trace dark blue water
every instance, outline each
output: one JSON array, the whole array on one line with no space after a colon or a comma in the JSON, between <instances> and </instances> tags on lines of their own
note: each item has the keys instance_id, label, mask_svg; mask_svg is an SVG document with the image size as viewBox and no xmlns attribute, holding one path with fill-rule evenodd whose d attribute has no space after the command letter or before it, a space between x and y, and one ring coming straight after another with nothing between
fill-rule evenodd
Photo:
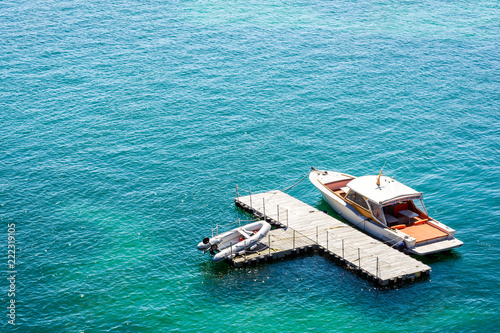
<instances>
[{"instance_id":1,"label":"dark blue water","mask_svg":"<svg viewBox=\"0 0 500 333\"><path fill-rule=\"evenodd\" d=\"M499 3L492 1L389 1L333 2L231 1L128 1L114 2L52 1L0 2L0 208L2 256L1 331L34 332L194 332L206 331L325 332L491 332L498 330L500 242L497 230L500 200L500 95ZM312 166L358 175L377 174L385 163L384 173L424 193L429 214L454 229L465 245L451 253L422 259L433 268L430 279L395 289L381 290L320 256L311 256L236 270L223 263L215 265L196 250L196 244L216 225L252 218L234 207L235 188L255 192L287 188L303 177ZM288 192L297 198L318 208L327 206L307 179ZM8 224L15 224L16 272L14 298L9 295ZM9 324L9 304L15 300L15 325Z\"/></svg>"}]
</instances>

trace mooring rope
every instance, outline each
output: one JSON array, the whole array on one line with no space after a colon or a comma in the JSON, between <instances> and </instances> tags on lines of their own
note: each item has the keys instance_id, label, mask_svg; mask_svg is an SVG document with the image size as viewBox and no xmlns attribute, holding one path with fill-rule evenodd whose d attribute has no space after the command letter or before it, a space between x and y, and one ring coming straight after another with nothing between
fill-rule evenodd
<instances>
[{"instance_id":1,"label":"mooring rope","mask_svg":"<svg viewBox=\"0 0 500 333\"><path fill-rule=\"evenodd\" d=\"M284 192L285 192L294 187L304 180L310 173L312 171L309 171L305 176L296 183L293 185L281 191Z\"/></svg>"}]
</instances>

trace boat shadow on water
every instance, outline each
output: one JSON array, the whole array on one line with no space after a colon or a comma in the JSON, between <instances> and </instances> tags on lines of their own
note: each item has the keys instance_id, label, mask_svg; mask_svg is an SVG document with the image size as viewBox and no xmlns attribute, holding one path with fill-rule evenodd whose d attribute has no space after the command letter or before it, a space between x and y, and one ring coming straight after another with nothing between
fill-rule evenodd
<instances>
[{"instance_id":1,"label":"boat shadow on water","mask_svg":"<svg viewBox=\"0 0 500 333\"><path fill-rule=\"evenodd\" d=\"M317 209L322 211L342 222L343 222L350 226L354 227L355 226L348 222L342 217L333 210L323 198L320 198L313 207L317 208Z\"/></svg>"},{"instance_id":2,"label":"boat shadow on water","mask_svg":"<svg viewBox=\"0 0 500 333\"><path fill-rule=\"evenodd\" d=\"M424 255L426 256L410 255L414 258L428 265L431 265L435 263L440 263L442 262L458 260L462 258L462 255L454 249L450 250L432 254Z\"/></svg>"}]
</instances>

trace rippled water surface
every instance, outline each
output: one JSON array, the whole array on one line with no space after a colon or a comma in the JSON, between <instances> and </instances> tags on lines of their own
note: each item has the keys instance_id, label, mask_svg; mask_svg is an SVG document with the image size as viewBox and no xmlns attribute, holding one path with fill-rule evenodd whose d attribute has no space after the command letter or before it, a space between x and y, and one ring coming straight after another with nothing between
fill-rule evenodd
<instances>
[{"instance_id":1,"label":"rippled water surface","mask_svg":"<svg viewBox=\"0 0 500 333\"><path fill-rule=\"evenodd\" d=\"M0 2L0 210L2 249L0 330L22 332L310 332L491 332L498 330L500 243L497 230L500 201L500 83L500 7L496 1L254 1L49 1ZM214 226L252 218L234 206L235 188L254 192L288 188L304 176L312 166L358 175L377 174L385 162L384 173L424 193L429 214L453 228L464 246L449 253L420 259L433 268L429 279L395 289L383 290L317 255L239 269L212 263L195 246ZM15 326L8 323L9 289L7 257L8 224L15 224L16 254ZM288 193L317 208L327 209L318 191L305 179Z\"/></svg>"}]
</instances>

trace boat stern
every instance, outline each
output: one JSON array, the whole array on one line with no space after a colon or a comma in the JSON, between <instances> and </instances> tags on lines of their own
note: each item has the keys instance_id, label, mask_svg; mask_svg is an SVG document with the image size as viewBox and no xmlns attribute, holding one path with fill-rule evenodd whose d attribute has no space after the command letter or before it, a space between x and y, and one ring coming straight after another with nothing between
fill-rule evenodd
<instances>
[{"instance_id":1,"label":"boat stern","mask_svg":"<svg viewBox=\"0 0 500 333\"><path fill-rule=\"evenodd\" d=\"M427 255L444 251L450 250L454 248L457 248L463 245L463 242L455 238L451 238L453 239L449 239L424 245L416 246L414 248L408 249L410 253L418 255Z\"/></svg>"}]
</instances>

